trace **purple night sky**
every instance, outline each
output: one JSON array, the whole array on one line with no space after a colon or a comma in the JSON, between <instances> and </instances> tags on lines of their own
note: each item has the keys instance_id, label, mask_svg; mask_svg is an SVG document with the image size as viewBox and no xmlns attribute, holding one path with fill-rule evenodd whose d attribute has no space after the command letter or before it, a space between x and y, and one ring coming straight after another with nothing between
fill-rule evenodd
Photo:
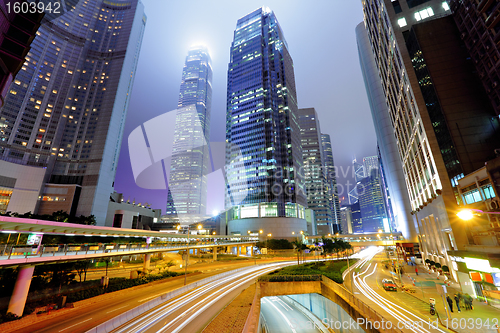
<instances>
[{"instance_id":1,"label":"purple night sky","mask_svg":"<svg viewBox=\"0 0 500 333\"><path fill-rule=\"evenodd\" d=\"M322 132L331 135L334 158L338 171L339 195L347 197L347 190L341 192L347 182L353 183L351 164L353 158L376 155L376 138L359 63L354 29L363 19L361 1L322 0L252 1L214 0L166 1L144 0L147 22L125 128L115 182L115 190L124 194L124 198L143 203L148 202L152 208L161 208L164 214L167 194L165 190L146 190L135 185L127 147L128 137L132 130L151 118L176 109L183 65L189 46L196 44L206 44L212 57L213 75L213 87L211 127L211 141L225 141L225 128L227 65L229 61L229 51L237 19L264 5L274 11L283 30L294 64L299 108L314 107L318 113ZM223 209L223 197L215 207L207 207L207 212Z\"/></svg>"}]
</instances>

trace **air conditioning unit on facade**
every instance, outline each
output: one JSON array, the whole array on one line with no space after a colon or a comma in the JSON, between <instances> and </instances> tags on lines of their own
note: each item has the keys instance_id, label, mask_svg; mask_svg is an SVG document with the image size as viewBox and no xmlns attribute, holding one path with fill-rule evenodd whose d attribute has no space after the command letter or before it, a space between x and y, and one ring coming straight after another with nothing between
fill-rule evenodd
<instances>
[{"instance_id":1,"label":"air conditioning unit on facade","mask_svg":"<svg viewBox=\"0 0 500 333\"><path fill-rule=\"evenodd\" d=\"M488 211L498 211L500 206L500 203L498 199L496 198L490 198L492 199L488 199L485 201L487 208Z\"/></svg>"}]
</instances>

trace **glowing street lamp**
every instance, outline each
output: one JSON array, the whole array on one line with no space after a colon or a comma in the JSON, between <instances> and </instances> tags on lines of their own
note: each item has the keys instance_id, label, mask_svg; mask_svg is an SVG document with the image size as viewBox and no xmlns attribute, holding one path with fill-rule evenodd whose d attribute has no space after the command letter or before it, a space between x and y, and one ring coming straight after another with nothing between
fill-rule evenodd
<instances>
[{"instance_id":1,"label":"glowing street lamp","mask_svg":"<svg viewBox=\"0 0 500 333\"><path fill-rule=\"evenodd\" d=\"M470 220L474 217L473 216L472 210L468 209L464 209L457 213L457 215L460 219L465 220Z\"/></svg>"},{"instance_id":2,"label":"glowing street lamp","mask_svg":"<svg viewBox=\"0 0 500 333\"><path fill-rule=\"evenodd\" d=\"M487 212L477 209L464 209L457 213L457 216L461 219L465 220L469 220L473 218L475 214L473 213L475 212L479 214L500 214L500 212Z\"/></svg>"}]
</instances>

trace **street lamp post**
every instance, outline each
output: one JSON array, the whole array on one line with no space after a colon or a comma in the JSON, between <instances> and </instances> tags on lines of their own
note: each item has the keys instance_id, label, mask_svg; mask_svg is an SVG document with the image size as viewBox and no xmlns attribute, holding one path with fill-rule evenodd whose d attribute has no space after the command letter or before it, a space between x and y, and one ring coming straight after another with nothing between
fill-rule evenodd
<instances>
[{"instance_id":1,"label":"street lamp post","mask_svg":"<svg viewBox=\"0 0 500 333\"><path fill-rule=\"evenodd\" d=\"M189 255L189 247L190 243L189 241L190 229L190 225L188 225L187 236L186 256L185 263L184 285L188 284L187 283L187 270ZM197 226L198 230L199 230L203 227L200 225ZM177 229L180 230L181 226L179 225L178 224Z\"/></svg>"}]
</instances>

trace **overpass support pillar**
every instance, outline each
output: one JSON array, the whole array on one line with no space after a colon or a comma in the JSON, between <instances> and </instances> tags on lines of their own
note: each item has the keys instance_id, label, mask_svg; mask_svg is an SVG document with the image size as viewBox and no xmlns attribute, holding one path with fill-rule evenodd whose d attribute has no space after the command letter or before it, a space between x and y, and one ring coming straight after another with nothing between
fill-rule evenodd
<instances>
[{"instance_id":1,"label":"overpass support pillar","mask_svg":"<svg viewBox=\"0 0 500 333\"><path fill-rule=\"evenodd\" d=\"M217 247L213 247L213 260L216 261L217 259Z\"/></svg>"},{"instance_id":2,"label":"overpass support pillar","mask_svg":"<svg viewBox=\"0 0 500 333\"><path fill-rule=\"evenodd\" d=\"M242 247L238 246L236 248L236 255L239 256L241 255L241 248Z\"/></svg>"},{"instance_id":3,"label":"overpass support pillar","mask_svg":"<svg viewBox=\"0 0 500 333\"><path fill-rule=\"evenodd\" d=\"M31 265L27 266L22 266L19 268L19 272L11 298L9 303L7 312L10 312L20 317L22 316L27 298L35 266Z\"/></svg>"},{"instance_id":4,"label":"overpass support pillar","mask_svg":"<svg viewBox=\"0 0 500 333\"><path fill-rule=\"evenodd\" d=\"M150 265L151 254L145 254L144 261L143 270L145 271L149 269Z\"/></svg>"},{"instance_id":5,"label":"overpass support pillar","mask_svg":"<svg viewBox=\"0 0 500 333\"><path fill-rule=\"evenodd\" d=\"M253 246L252 244L249 248L251 249L248 251L247 251L250 257L252 257L254 255L253 250ZM247 248L248 250L248 247Z\"/></svg>"}]
</instances>

